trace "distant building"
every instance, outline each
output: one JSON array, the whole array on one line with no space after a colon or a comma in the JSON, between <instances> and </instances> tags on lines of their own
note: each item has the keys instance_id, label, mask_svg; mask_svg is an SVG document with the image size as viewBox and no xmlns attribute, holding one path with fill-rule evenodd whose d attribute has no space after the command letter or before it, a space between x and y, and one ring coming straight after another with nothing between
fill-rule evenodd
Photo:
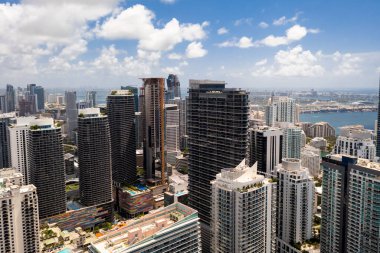
<instances>
[{"instance_id":1,"label":"distant building","mask_svg":"<svg viewBox=\"0 0 380 253\"><path fill-rule=\"evenodd\" d=\"M320 150L312 147L310 146L306 146L308 147L302 148L301 155L301 165L309 169L309 173L314 177L318 177L320 173L320 167L321 159Z\"/></svg>"},{"instance_id":2,"label":"distant building","mask_svg":"<svg viewBox=\"0 0 380 253\"><path fill-rule=\"evenodd\" d=\"M91 206L99 204L112 202L112 191L111 162L111 141L109 129L108 117L100 114L100 108L89 108L87 109L79 110L78 123L78 149L79 177L80 179L79 184L80 200L83 205L87 206Z\"/></svg>"},{"instance_id":3,"label":"distant building","mask_svg":"<svg viewBox=\"0 0 380 253\"><path fill-rule=\"evenodd\" d=\"M169 190L165 192L164 197L165 206L169 205L173 203L179 202L186 205L188 204L188 189L187 191L188 183L188 176L186 175L173 175L169 177Z\"/></svg>"},{"instance_id":4,"label":"distant building","mask_svg":"<svg viewBox=\"0 0 380 253\"><path fill-rule=\"evenodd\" d=\"M96 253L122 253L153 252L155 251L164 253L179 252L201 252L200 230L199 219L196 211L180 203L175 203L160 210L152 214L145 215L138 219L130 222L124 227L113 233L106 235L90 244L89 248L89 252Z\"/></svg>"},{"instance_id":5,"label":"distant building","mask_svg":"<svg viewBox=\"0 0 380 253\"><path fill-rule=\"evenodd\" d=\"M281 162L282 158L282 151L283 133L280 128L270 127L265 126L252 129L249 129L248 133L249 137L248 144L248 162L249 166L253 166L257 161L257 169L259 173L271 174L275 172L275 167Z\"/></svg>"},{"instance_id":6,"label":"distant building","mask_svg":"<svg viewBox=\"0 0 380 253\"><path fill-rule=\"evenodd\" d=\"M165 107L165 114L166 118L165 122L165 126L166 134L165 132L166 140L167 162L172 165L176 164L175 163L176 157L180 152L180 112L176 104L166 104Z\"/></svg>"},{"instance_id":7,"label":"distant building","mask_svg":"<svg viewBox=\"0 0 380 253\"><path fill-rule=\"evenodd\" d=\"M295 100L291 98L283 96L272 96L269 102L269 105L266 106L265 109L266 124L269 126L276 126L276 123L279 122L296 123L296 107Z\"/></svg>"},{"instance_id":8,"label":"distant building","mask_svg":"<svg viewBox=\"0 0 380 253\"><path fill-rule=\"evenodd\" d=\"M66 212L65 172L63 146L63 142L61 132L61 128L55 126L52 118L44 118L30 122L28 150L28 159L30 179L30 183L37 187L39 214L40 219Z\"/></svg>"},{"instance_id":9,"label":"distant building","mask_svg":"<svg viewBox=\"0 0 380 253\"><path fill-rule=\"evenodd\" d=\"M7 84L6 89L6 112L11 112L15 111L15 92L13 86L9 84Z\"/></svg>"},{"instance_id":10,"label":"distant building","mask_svg":"<svg viewBox=\"0 0 380 253\"><path fill-rule=\"evenodd\" d=\"M256 164L251 167L247 166L244 159L237 167L229 169L223 169L212 183L212 219L211 223L212 233L212 240L211 244L212 252L274 252L276 241L276 232L275 228L276 220L276 184L270 183L271 179L265 179L264 176L257 174L257 168Z\"/></svg>"},{"instance_id":11,"label":"distant building","mask_svg":"<svg viewBox=\"0 0 380 253\"><path fill-rule=\"evenodd\" d=\"M370 161L374 161L376 156L376 147L374 141L374 137L372 131L365 130L363 126L359 125L360 126L350 126L342 127L340 135L337 137L335 146L334 147L333 154L342 154L354 156L360 158L369 159Z\"/></svg>"},{"instance_id":12,"label":"distant building","mask_svg":"<svg viewBox=\"0 0 380 253\"><path fill-rule=\"evenodd\" d=\"M76 104L77 97L75 91L66 91L65 94L66 114L67 134L72 141L76 140L75 139L75 135L73 131L77 129L77 124L78 110Z\"/></svg>"},{"instance_id":13,"label":"distant building","mask_svg":"<svg viewBox=\"0 0 380 253\"><path fill-rule=\"evenodd\" d=\"M333 155L329 158L323 158L323 174L322 185L323 189L322 200L322 217L320 238L321 244L321 253L336 252L345 252L349 253L364 252L379 252L380 246L379 234L380 232L380 195L379 191L380 187L380 167L378 163L371 162L368 160L342 155Z\"/></svg>"},{"instance_id":14,"label":"distant building","mask_svg":"<svg viewBox=\"0 0 380 253\"><path fill-rule=\"evenodd\" d=\"M182 98L181 97L180 83L178 77L178 76L173 74L169 74L168 78L166 79L167 85L166 99L165 100L167 101L176 97Z\"/></svg>"},{"instance_id":15,"label":"distant building","mask_svg":"<svg viewBox=\"0 0 380 253\"><path fill-rule=\"evenodd\" d=\"M134 96L134 110L135 112L139 112L139 99L138 99L139 97L138 88L133 86L121 86L121 90L127 90L131 91L131 92Z\"/></svg>"},{"instance_id":16,"label":"distant building","mask_svg":"<svg viewBox=\"0 0 380 253\"><path fill-rule=\"evenodd\" d=\"M309 143L309 145L319 149L321 150L325 150L327 146L327 140L322 137L316 137L312 139Z\"/></svg>"},{"instance_id":17,"label":"distant building","mask_svg":"<svg viewBox=\"0 0 380 253\"><path fill-rule=\"evenodd\" d=\"M380 78L379 81L379 87L378 100L379 98L378 105L377 117L376 130L376 148L376 157L380 158Z\"/></svg>"},{"instance_id":18,"label":"distant building","mask_svg":"<svg viewBox=\"0 0 380 253\"><path fill-rule=\"evenodd\" d=\"M10 146L9 148L10 143L8 129L9 124L10 126L10 120L16 115L13 113L8 113L4 114L0 114L0 169L3 168L7 168L11 166L11 159Z\"/></svg>"},{"instance_id":19,"label":"distant building","mask_svg":"<svg viewBox=\"0 0 380 253\"><path fill-rule=\"evenodd\" d=\"M186 99L178 98L180 97L176 97L173 99L167 100L166 103L169 104L176 104L179 111L179 133L181 146L181 150L184 150L185 148L183 144L183 139L184 137L187 133L187 119L186 121L187 110Z\"/></svg>"},{"instance_id":20,"label":"distant building","mask_svg":"<svg viewBox=\"0 0 380 253\"><path fill-rule=\"evenodd\" d=\"M45 97L44 88L41 86L36 86L35 88L34 86L33 93L31 93L36 95L37 103L37 111L40 112L44 112L45 106Z\"/></svg>"},{"instance_id":21,"label":"distant building","mask_svg":"<svg viewBox=\"0 0 380 253\"><path fill-rule=\"evenodd\" d=\"M303 242L311 238L312 236L313 214L314 189L315 187L313 179L309 173L308 168L301 166L301 161L298 159L288 158L282 160L282 163L277 166L277 176L278 180L277 191L277 231L278 243L277 252L288 252L281 246L285 245L291 247L290 243Z\"/></svg>"},{"instance_id":22,"label":"distant building","mask_svg":"<svg viewBox=\"0 0 380 253\"><path fill-rule=\"evenodd\" d=\"M211 202L212 204L210 181L215 179L217 174L224 168L232 168L238 165L245 157L247 146L248 118L248 93L244 90L236 88L226 88L226 83L223 81L199 80L190 80L189 91L189 96L187 106L187 129L189 137L189 205L198 211L202 224L202 246L204 251L209 251L212 231L210 230L211 214Z\"/></svg>"},{"instance_id":23,"label":"distant building","mask_svg":"<svg viewBox=\"0 0 380 253\"><path fill-rule=\"evenodd\" d=\"M96 91L87 91L86 95L86 99L87 107L89 108L93 108L97 106L96 99Z\"/></svg>"},{"instance_id":24,"label":"distant building","mask_svg":"<svg viewBox=\"0 0 380 253\"><path fill-rule=\"evenodd\" d=\"M38 206L38 201L36 189L35 185L23 185L22 180L22 174L12 169L0 170L0 226L1 230L0 237L0 252L25 253L31 253L40 252L40 245Z\"/></svg>"},{"instance_id":25,"label":"distant building","mask_svg":"<svg viewBox=\"0 0 380 253\"><path fill-rule=\"evenodd\" d=\"M327 122L320 122L312 124L308 123L301 123L301 124L306 126L302 128L305 132L306 136L311 138L320 137L326 138L327 137L334 137L335 135L335 129Z\"/></svg>"},{"instance_id":26,"label":"distant building","mask_svg":"<svg viewBox=\"0 0 380 253\"><path fill-rule=\"evenodd\" d=\"M303 132L301 128L293 126L291 126L283 129L283 135L282 158L295 158L300 159L301 157L301 149L303 145L304 141L303 140Z\"/></svg>"}]
</instances>

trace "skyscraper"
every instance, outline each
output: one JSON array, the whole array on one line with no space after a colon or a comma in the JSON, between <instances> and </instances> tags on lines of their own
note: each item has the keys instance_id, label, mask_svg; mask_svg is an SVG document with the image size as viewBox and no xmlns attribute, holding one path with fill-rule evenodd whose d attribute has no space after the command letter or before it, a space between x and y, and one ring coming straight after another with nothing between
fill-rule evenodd
<instances>
[{"instance_id":1,"label":"skyscraper","mask_svg":"<svg viewBox=\"0 0 380 253\"><path fill-rule=\"evenodd\" d=\"M36 86L35 88L34 86L33 92L32 94L36 95L37 103L37 111L41 112L44 111L45 98L44 89L42 86Z\"/></svg>"},{"instance_id":2,"label":"skyscraper","mask_svg":"<svg viewBox=\"0 0 380 253\"><path fill-rule=\"evenodd\" d=\"M283 129L283 140L282 157L285 158L295 158L300 159L301 157L301 149L303 145L303 139L302 135L303 131L300 127L291 126Z\"/></svg>"},{"instance_id":3,"label":"skyscraper","mask_svg":"<svg viewBox=\"0 0 380 253\"><path fill-rule=\"evenodd\" d=\"M257 162L257 168L259 173L271 174L275 173L275 167L281 162L282 158L282 150L283 134L280 128L270 127L262 126L264 127L253 128L255 129L249 129L248 136L248 163L250 167Z\"/></svg>"},{"instance_id":4,"label":"skyscraper","mask_svg":"<svg viewBox=\"0 0 380 253\"><path fill-rule=\"evenodd\" d=\"M313 179L310 175L307 168L301 166L300 159L286 158L277 167L277 176L278 180L277 191L277 222L278 252L289 252L287 251L283 251L283 245L290 247L292 243L304 242L312 237L313 213L314 189L314 184Z\"/></svg>"},{"instance_id":5,"label":"skyscraper","mask_svg":"<svg viewBox=\"0 0 380 253\"><path fill-rule=\"evenodd\" d=\"M11 169L0 170L0 252L21 253L31 253L40 252L39 241L39 229L38 206L38 202L36 188L34 185L22 185L22 175Z\"/></svg>"},{"instance_id":6,"label":"skyscraper","mask_svg":"<svg viewBox=\"0 0 380 253\"><path fill-rule=\"evenodd\" d=\"M166 117L165 124L166 122L165 126L166 134L165 132L166 140L167 162L173 165L175 164L176 158L180 151L180 135L179 131L180 117L180 112L178 109L177 105L173 104L166 104L165 107Z\"/></svg>"},{"instance_id":7,"label":"skyscraper","mask_svg":"<svg viewBox=\"0 0 380 253\"><path fill-rule=\"evenodd\" d=\"M7 112L11 112L15 111L15 92L13 86L9 84L7 84L6 89L6 96Z\"/></svg>"},{"instance_id":8,"label":"skyscraper","mask_svg":"<svg viewBox=\"0 0 380 253\"><path fill-rule=\"evenodd\" d=\"M87 107L90 108L96 107L97 103L96 105L96 91L87 91L86 95L86 99Z\"/></svg>"},{"instance_id":9,"label":"skyscraper","mask_svg":"<svg viewBox=\"0 0 380 253\"><path fill-rule=\"evenodd\" d=\"M248 95L246 91L235 88L225 88L225 81L197 80L190 80L187 116L188 121L189 149L189 205L195 209L198 210L202 225L202 246L206 252L210 249L211 196L211 187L210 183L222 169L236 167L244 158L246 153L247 143L248 117Z\"/></svg>"},{"instance_id":10,"label":"skyscraper","mask_svg":"<svg viewBox=\"0 0 380 253\"><path fill-rule=\"evenodd\" d=\"M266 106L265 109L266 124L269 126L275 126L277 122L282 122L295 123L296 117L296 105L294 99L288 97L280 96L272 96L269 102L269 105Z\"/></svg>"},{"instance_id":11,"label":"skyscraper","mask_svg":"<svg viewBox=\"0 0 380 253\"><path fill-rule=\"evenodd\" d=\"M75 140L73 131L77 128L77 123L78 111L76 103L77 98L76 96L76 92L74 91L66 91L65 94L66 114L67 134L72 141L74 141Z\"/></svg>"},{"instance_id":12,"label":"skyscraper","mask_svg":"<svg viewBox=\"0 0 380 253\"><path fill-rule=\"evenodd\" d=\"M7 113L5 114L1 114L0 117L0 168L6 168L10 167L11 163L11 156L9 146L9 138L8 127L10 124L10 119L16 115L13 113Z\"/></svg>"},{"instance_id":13,"label":"skyscraper","mask_svg":"<svg viewBox=\"0 0 380 253\"><path fill-rule=\"evenodd\" d=\"M165 150L165 145L164 116L165 112L164 103L164 78L144 78L143 101L143 107L142 111L145 130L144 153L144 166L146 175L146 179L153 179L155 176L156 166L161 166L161 183L164 183L166 179L165 172L166 167Z\"/></svg>"},{"instance_id":14,"label":"skyscraper","mask_svg":"<svg viewBox=\"0 0 380 253\"><path fill-rule=\"evenodd\" d=\"M377 121L377 129L376 134L377 132L376 139L376 156L380 158L380 76L379 79L379 87L378 104Z\"/></svg>"},{"instance_id":15,"label":"skyscraper","mask_svg":"<svg viewBox=\"0 0 380 253\"><path fill-rule=\"evenodd\" d=\"M258 252L267 253L274 252L276 240L276 185L270 182L272 179L265 179L264 176L257 174L257 163L251 167L247 166L244 159L237 167L229 169L223 169L212 183L212 219L211 223L212 233L212 252L223 252L227 253L232 252Z\"/></svg>"},{"instance_id":16,"label":"skyscraper","mask_svg":"<svg viewBox=\"0 0 380 253\"><path fill-rule=\"evenodd\" d=\"M166 101L173 99L176 97L181 97L180 83L177 75L171 74L170 73L167 79L166 78L167 86Z\"/></svg>"},{"instance_id":17,"label":"skyscraper","mask_svg":"<svg viewBox=\"0 0 380 253\"><path fill-rule=\"evenodd\" d=\"M134 101L135 95L129 90L119 90L117 91L112 91L110 95L107 98L107 112L110 130L112 158L112 176L113 182L117 185L134 183L137 178L136 171L136 137Z\"/></svg>"},{"instance_id":18,"label":"skyscraper","mask_svg":"<svg viewBox=\"0 0 380 253\"><path fill-rule=\"evenodd\" d=\"M135 112L139 112L139 99L138 88L133 86L121 86L121 90L130 90L134 96L134 110Z\"/></svg>"},{"instance_id":19,"label":"skyscraper","mask_svg":"<svg viewBox=\"0 0 380 253\"><path fill-rule=\"evenodd\" d=\"M333 155L329 158L323 158L323 174L322 185L323 189L322 200L322 216L320 240L321 240L321 253L338 252L346 252L348 253L361 252L375 253L380 251L380 242L379 238L380 232L380 165L365 159L359 159L355 157L343 155Z\"/></svg>"},{"instance_id":20,"label":"skyscraper","mask_svg":"<svg viewBox=\"0 0 380 253\"><path fill-rule=\"evenodd\" d=\"M24 176L24 180L25 184L30 184L30 175L28 155L29 135L30 123L34 121L36 117L32 116L30 117L24 117L16 118L15 120L8 129L9 133L9 138L11 158L11 164L13 168L14 168Z\"/></svg>"},{"instance_id":21,"label":"skyscraper","mask_svg":"<svg viewBox=\"0 0 380 253\"><path fill-rule=\"evenodd\" d=\"M40 219L49 217L57 214L64 213L66 209L65 174L64 161L63 144L61 132L61 128L55 126L52 118L45 118L43 119L38 119L32 122L29 131L28 159L30 174L30 183L37 187L39 210L39 215Z\"/></svg>"},{"instance_id":22,"label":"skyscraper","mask_svg":"<svg viewBox=\"0 0 380 253\"><path fill-rule=\"evenodd\" d=\"M79 173L79 184L80 200L83 205L89 206L111 202L112 200L112 188L111 165L111 150L109 125L107 116L100 114L100 108L88 108L86 109L79 110L78 123L78 151Z\"/></svg>"}]
</instances>

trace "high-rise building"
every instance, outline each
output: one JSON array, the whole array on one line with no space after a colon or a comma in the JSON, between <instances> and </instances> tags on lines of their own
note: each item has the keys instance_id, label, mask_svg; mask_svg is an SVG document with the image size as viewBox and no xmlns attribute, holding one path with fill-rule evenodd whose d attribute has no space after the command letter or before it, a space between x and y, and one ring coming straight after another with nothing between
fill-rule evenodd
<instances>
[{"instance_id":1,"label":"high-rise building","mask_svg":"<svg viewBox=\"0 0 380 253\"><path fill-rule=\"evenodd\" d=\"M134 94L129 90L120 90L116 91L112 91L110 95L107 98L107 113L108 117L111 141L112 175L113 182L117 185L126 184L132 184L137 179L136 168L136 135L134 101Z\"/></svg>"},{"instance_id":2,"label":"high-rise building","mask_svg":"<svg viewBox=\"0 0 380 253\"><path fill-rule=\"evenodd\" d=\"M75 139L74 130L78 129L77 128L77 123L78 111L76 103L77 98L76 96L76 92L74 91L66 91L65 94L66 114L67 134L72 141L76 140Z\"/></svg>"},{"instance_id":3,"label":"high-rise building","mask_svg":"<svg viewBox=\"0 0 380 253\"><path fill-rule=\"evenodd\" d=\"M178 98L180 97L176 97L173 99L167 100L166 103L169 104L176 104L180 114L179 123L179 134L180 138L183 138L187 133L187 127L186 116L187 112L186 107L186 99ZM181 149L183 149L183 145L181 143Z\"/></svg>"},{"instance_id":4,"label":"high-rise building","mask_svg":"<svg viewBox=\"0 0 380 253\"><path fill-rule=\"evenodd\" d=\"M13 253L31 253L40 252L39 241L39 229L38 202L36 188L34 185L22 185L22 174L17 172L13 169L7 169L3 170L0 170L0 246L0 252Z\"/></svg>"},{"instance_id":5,"label":"high-rise building","mask_svg":"<svg viewBox=\"0 0 380 253\"><path fill-rule=\"evenodd\" d=\"M33 92L32 94L36 95L37 103L36 102L37 110L37 111L41 112L44 111L45 105L45 99L44 88L41 86L36 86L35 88L34 86Z\"/></svg>"},{"instance_id":6,"label":"high-rise building","mask_svg":"<svg viewBox=\"0 0 380 253\"><path fill-rule=\"evenodd\" d=\"M15 92L13 86L9 84L7 84L6 89L6 101L7 111L5 112L11 112L15 111Z\"/></svg>"},{"instance_id":7,"label":"high-rise building","mask_svg":"<svg viewBox=\"0 0 380 253\"><path fill-rule=\"evenodd\" d=\"M205 252L209 251L210 247L210 237L211 233L210 229L211 215L211 187L210 183L222 169L236 167L245 157L247 146L248 116L248 92L237 88L225 88L225 81L197 80L190 80L187 113L188 126L187 127L189 139L188 143L189 151L189 205L195 209L198 210L202 225L202 246Z\"/></svg>"},{"instance_id":8,"label":"high-rise building","mask_svg":"<svg viewBox=\"0 0 380 253\"><path fill-rule=\"evenodd\" d=\"M283 138L282 157L285 158L295 158L300 159L301 157L301 150L304 137L302 136L303 134L302 128L293 126L290 126L283 129Z\"/></svg>"},{"instance_id":9,"label":"high-rise building","mask_svg":"<svg viewBox=\"0 0 380 253\"><path fill-rule=\"evenodd\" d=\"M211 222L212 234L211 252L227 253L232 252L259 252L266 253L275 252L276 238L276 184L270 183L271 179L267 179L262 175L257 175L257 163L251 167L247 166L244 159L237 167L230 169L223 169L212 183L212 220Z\"/></svg>"},{"instance_id":10,"label":"high-rise building","mask_svg":"<svg viewBox=\"0 0 380 253\"><path fill-rule=\"evenodd\" d=\"M146 179L154 179L157 166L161 168L161 183L165 183L166 179L165 171L166 167L165 150L165 141L164 116L165 112L164 103L164 88L165 78L143 78L144 86L142 91L143 101L142 100L143 106L142 111L145 130L144 139L144 166L146 175Z\"/></svg>"},{"instance_id":11,"label":"high-rise building","mask_svg":"<svg viewBox=\"0 0 380 253\"><path fill-rule=\"evenodd\" d=\"M313 146L306 145L306 147L302 148L301 155L301 165L309 169L309 173L314 177L318 177L320 173L321 156L320 152L321 153L320 149L312 147Z\"/></svg>"},{"instance_id":12,"label":"high-rise building","mask_svg":"<svg viewBox=\"0 0 380 253\"><path fill-rule=\"evenodd\" d=\"M96 91L87 91L86 95L86 99L87 107L90 108L96 107L97 103L96 105Z\"/></svg>"},{"instance_id":13,"label":"high-rise building","mask_svg":"<svg viewBox=\"0 0 380 253\"><path fill-rule=\"evenodd\" d=\"M134 96L134 110L135 112L139 112L139 99L138 88L133 86L121 86L121 90L130 90Z\"/></svg>"},{"instance_id":14,"label":"high-rise building","mask_svg":"<svg viewBox=\"0 0 380 253\"><path fill-rule=\"evenodd\" d=\"M167 85L166 99L165 100L167 101L176 97L182 98L181 97L180 83L178 77L178 76L173 74L169 74L168 78L166 79Z\"/></svg>"},{"instance_id":15,"label":"high-rise building","mask_svg":"<svg viewBox=\"0 0 380 253\"><path fill-rule=\"evenodd\" d=\"M165 125L166 135L165 133L166 139L167 162L172 165L174 165L176 160L176 155L177 157L180 152L180 135L179 131L180 117L180 112L176 104L166 104L165 106L166 118Z\"/></svg>"},{"instance_id":16,"label":"high-rise building","mask_svg":"<svg viewBox=\"0 0 380 253\"><path fill-rule=\"evenodd\" d=\"M314 189L315 187L313 179L310 175L308 169L301 166L300 159L286 158L277 167L277 176L278 180L277 191L277 231L278 243L277 252L285 252L283 245L290 247L292 243L304 242L312 237L313 213Z\"/></svg>"},{"instance_id":17,"label":"high-rise building","mask_svg":"<svg viewBox=\"0 0 380 253\"><path fill-rule=\"evenodd\" d=\"M91 243L89 247L89 252L94 253L129 253L152 252L170 253L175 252L190 252L194 253L201 252L201 245L199 219L196 211L180 203L175 203L156 211L154 214L148 214L138 219L131 221L125 226L114 233L110 233Z\"/></svg>"},{"instance_id":18,"label":"high-rise building","mask_svg":"<svg viewBox=\"0 0 380 253\"><path fill-rule=\"evenodd\" d=\"M283 134L281 129L273 127L262 126L257 128L249 129L248 136L248 163L250 167L257 162L257 168L259 173L270 174L275 173L275 169L277 165L281 162L282 158L282 142Z\"/></svg>"},{"instance_id":19,"label":"high-rise building","mask_svg":"<svg viewBox=\"0 0 380 253\"><path fill-rule=\"evenodd\" d=\"M323 189L322 200L322 217L320 238L321 244L321 253L338 252L346 252L348 253L361 252L375 253L380 251L380 242L379 238L380 232L380 164L367 160L345 155L333 155L329 158L323 158L323 174L322 185Z\"/></svg>"},{"instance_id":20,"label":"high-rise building","mask_svg":"<svg viewBox=\"0 0 380 253\"><path fill-rule=\"evenodd\" d=\"M111 142L108 119L106 115L101 115L99 108L89 108L85 109L79 110L78 123L78 152L79 174L79 186L80 200L83 205L88 206L111 202L112 200L112 187L111 164Z\"/></svg>"},{"instance_id":21,"label":"high-rise building","mask_svg":"<svg viewBox=\"0 0 380 253\"><path fill-rule=\"evenodd\" d=\"M25 92L24 96L19 97L18 103L19 107L19 116L27 116L31 115L36 114L37 110L37 99L36 95L31 93L28 91L29 92Z\"/></svg>"},{"instance_id":22,"label":"high-rise building","mask_svg":"<svg viewBox=\"0 0 380 253\"><path fill-rule=\"evenodd\" d=\"M0 95L0 112L2 113L6 113L7 111L7 102L6 95Z\"/></svg>"},{"instance_id":23,"label":"high-rise building","mask_svg":"<svg viewBox=\"0 0 380 253\"><path fill-rule=\"evenodd\" d=\"M266 106L265 109L266 124L269 126L276 126L277 121L278 122L282 122L295 123L296 121L296 105L294 99L288 97L282 96L272 96L269 102L269 105Z\"/></svg>"},{"instance_id":24,"label":"high-rise building","mask_svg":"<svg viewBox=\"0 0 380 253\"><path fill-rule=\"evenodd\" d=\"M136 144L136 149L142 149L144 140L143 135L144 130L143 125L142 113L140 112L135 112L135 120Z\"/></svg>"},{"instance_id":25,"label":"high-rise building","mask_svg":"<svg viewBox=\"0 0 380 253\"><path fill-rule=\"evenodd\" d=\"M16 115L13 113L7 113L3 114L0 114L0 169L3 168L7 168L11 166L11 156L9 144L9 138L8 127L10 124L10 120Z\"/></svg>"},{"instance_id":26,"label":"high-rise building","mask_svg":"<svg viewBox=\"0 0 380 253\"><path fill-rule=\"evenodd\" d=\"M302 127L305 132L306 135L311 138L320 137L328 137L335 136L335 129L327 122L318 122L313 124L309 123L305 122L307 123L303 123L302 122ZM303 127L304 124L305 124L305 127Z\"/></svg>"},{"instance_id":27,"label":"high-rise building","mask_svg":"<svg viewBox=\"0 0 380 253\"><path fill-rule=\"evenodd\" d=\"M61 128L55 126L52 118L44 118L42 119L38 119L30 123L28 151L28 159L30 179L30 183L37 187L39 210L39 216L41 219L65 212L66 210L65 174L63 144Z\"/></svg>"},{"instance_id":28,"label":"high-rise building","mask_svg":"<svg viewBox=\"0 0 380 253\"><path fill-rule=\"evenodd\" d=\"M36 119L33 115L29 117L20 117L15 119L12 123L10 127L8 127L11 158L11 164L13 168L17 169L17 171L21 173L24 177L25 184L30 184L30 175L28 155L29 135L30 123Z\"/></svg>"}]
</instances>

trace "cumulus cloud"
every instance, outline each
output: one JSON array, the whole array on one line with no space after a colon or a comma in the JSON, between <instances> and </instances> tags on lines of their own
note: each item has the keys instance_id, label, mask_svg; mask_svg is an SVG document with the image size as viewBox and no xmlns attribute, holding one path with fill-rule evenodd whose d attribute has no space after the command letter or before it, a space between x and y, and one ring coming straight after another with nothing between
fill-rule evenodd
<instances>
[{"instance_id":1,"label":"cumulus cloud","mask_svg":"<svg viewBox=\"0 0 380 253\"><path fill-rule=\"evenodd\" d=\"M203 57L207 54L207 50L204 49L202 43L200 42L192 42L187 46L186 51L186 56L189 58L199 58Z\"/></svg>"},{"instance_id":2,"label":"cumulus cloud","mask_svg":"<svg viewBox=\"0 0 380 253\"><path fill-rule=\"evenodd\" d=\"M267 59L265 58L261 60L256 62L255 65L256 66L261 66L267 64Z\"/></svg>"},{"instance_id":3,"label":"cumulus cloud","mask_svg":"<svg viewBox=\"0 0 380 253\"><path fill-rule=\"evenodd\" d=\"M180 60L184 57L182 55L175 53L171 53L168 55L168 59L175 60Z\"/></svg>"},{"instance_id":4,"label":"cumulus cloud","mask_svg":"<svg viewBox=\"0 0 380 253\"><path fill-rule=\"evenodd\" d=\"M226 41L219 44L217 45L220 47L232 47L245 48L249 48L258 46L254 41L253 43L253 38L244 36L239 39L235 38L231 40Z\"/></svg>"},{"instance_id":5,"label":"cumulus cloud","mask_svg":"<svg viewBox=\"0 0 380 253\"><path fill-rule=\"evenodd\" d=\"M359 74L361 71L360 67L360 63L362 60L359 56L355 56L349 53L347 53L343 54L338 51L332 55L332 59L338 64L334 70L334 74L339 76Z\"/></svg>"},{"instance_id":6,"label":"cumulus cloud","mask_svg":"<svg viewBox=\"0 0 380 253\"><path fill-rule=\"evenodd\" d=\"M210 24L206 21L201 24L180 24L178 20L174 18L164 25L161 29L154 27L153 21L155 17L154 13L141 4L137 4L124 10L116 15L109 18L102 24L97 27L96 31L98 36L107 39L113 40L115 39L138 40L138 47L145 50L160 51L170 50L183 41L190 41L201 40L206 37L206 33L203 29Z\"/></svg>"},{"instance_id":7,"label":"cumulus cloud","mask_svg":"<svg viewBox=\"0 0 380 253\"><path fill-rule=\"evenodd\" d=\"M218 29L217 32L219 35L227 34L229 32L228 29L224 28L226 27L222 27Z\"/></svg>"},{"instance_id":8,"label":"cumulus cloud","mask_svg":"<svg viewBox=\"0 0 380 253\"><path fill-rule=\"evenodd\" d=\"M235 20L234 23L235 26L246 25L247 25L251 26L253 21L253 19L251 18L240 18L242 19Z\"/></svg>"},{"instance_id":9,"label":"cumulus cloud","mask_svg":"<svg viewBox=\"0 0 380 253\"><path fill-rule=\"evenodd\" d=\"M269 27L269 25L265 22L260 22L258 25L260 28L265 29Z\"/></svg>"}]
</instances>

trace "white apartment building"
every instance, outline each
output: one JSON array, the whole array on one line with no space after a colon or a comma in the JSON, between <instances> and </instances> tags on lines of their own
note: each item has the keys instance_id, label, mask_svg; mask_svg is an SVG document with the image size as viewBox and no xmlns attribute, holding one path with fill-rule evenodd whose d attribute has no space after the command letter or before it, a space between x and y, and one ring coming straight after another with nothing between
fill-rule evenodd
<instances>
[{"instance_id":1,"label":"white apartment building","mask_svg":"<svg viewBox=\"0 0 380 253\"><path fill-rule=\"evenodd\" d=\"M309 174L310 172L311 176L315 177L319 176L321 159L320 150L311 146L307 145L303 148L302 147L301 156L301 165L309 169Z\"/></svg>"},{"instance_id":2,"label":"white apartment building","mask_svg":"<svg viewBox=\"0 0 380 253\"><path fill-rule=\"evenodd\" d=\"M36 189L35 185L22 185L22 175L14 169L4 169L0 171L0 252L13 253L35 253L40 251L39 244L39 224L38 205Z\"/></svg>"},{"instance_id":3,"label":"white apartment building","mask_svg":"<svg viewBox=\"0 0 380 253\"><path fill-rule=\"evenodd\" d=\"M299 116L296 116L296 104L294 99L284 96L273 96L270 100L268 105L265 108L265 114L266 124L269 126L274 126L278 122L283 122L296 123L296 120L298 120Z\"/></svg>"},{"instance_id":4,"label":"white apartment building","mask_svg":"<svg viewBox=\"0 0 380 253\"><path fill-rule=\"evenodd\" d=\"M301 166L301 161L298 159L283 159L281 164L277 165L277 175L278 179L277 192L277 235L278 241L277 252L286 252L283 246L292 242L302 242L312 237L313 214L314 192L315 185L311 176L307 168Z\"/></svg>"},{"instance_id":5,"label":"white apartment building","mask_svg":"<svg viewBox=\"0 0 380 253\"><path fill-rule=\"evenodd\" d=\"M359 125L357 126L350 126L342 127L340 135L337 139L334 147L333 154L341 154L354 156L360 158L367 159L374 162L376 155L376 147L374 141L374 137L373 132L369 130L365 130L363 126Z\"/></svg>"},{"instance_id":6,"label":"white apartment building","mask_svg":"<svg viewBox=\"0 0 380 253\"><path fill-rule=\"evenodd\" d=\"M303 131L300 127L292 126L290 126L283 129L283 137L282 158L295 158L300 159L301 157L301 149L304 145L305 143L304 139L305 137Z\"/></svg>"},{"instance_id":7,"label":"white apartment building","mask_svg":"<svg viewBox=\"0 0 380 253\"><path fill-rule=\"evenodd\" d=\"M177 105L175 104L167 104L165 105L166 113L166 136L165 134L166 140L167 162L170 164L174 165L176 161L176 157L180 152L180 110L179 110Z\"/></svg>"},{"instance_id":8,"label":"white apartment building","mask_svg":"<svg viewBox=\"0 0 380 253\"><path fill-rule=\"evenodd\" d=\"M34 116L29 117L22 117L16 118L14 124L8 127L10 142L11 163L12 167L17 169L17 171L21 173L24 177L25 184L30 184L30 178L28 166L28 139L29 133L30 123L36 119Z\"/></svg>"},{"instance_id":9,"label":"white apartment building","mask_svg":"<svg viewBox=\"0 0 380 253\"><path fill-rule=\"evenodd\" d=\"M245 158L237 167L230 169L224 169L217 175L215 180L211 182L212 186L212 217L211 226L213 233L211 244L211 252L237 253L244 252L264 252L268 253L273 252L275 246L276 202L276 185L269 179L257 174L257 163L251 167L245 164Z\"/></svg>"}]
</instances>

